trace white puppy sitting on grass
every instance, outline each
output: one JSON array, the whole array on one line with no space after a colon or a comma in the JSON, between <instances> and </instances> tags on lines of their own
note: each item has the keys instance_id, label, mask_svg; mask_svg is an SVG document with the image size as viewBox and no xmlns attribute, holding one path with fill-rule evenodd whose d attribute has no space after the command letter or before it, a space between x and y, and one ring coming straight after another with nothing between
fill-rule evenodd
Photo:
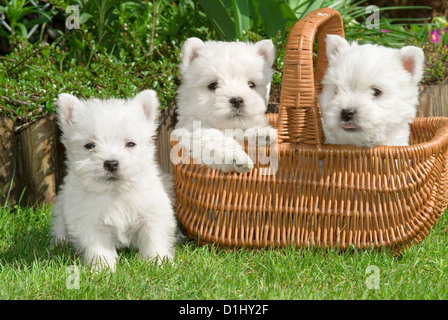
<instances>
[{"instance_id":1,"label":"white puppy sitting on grass","mask_svg":"<svg viewBox=\"0 0 448 320\"><path fill-rule=\"evenodd\" d=\"M92 99L84 101L69 94L60 94L57 101L58 122L62 132L62 140L67 152L67 173L53 209L52 232L54 245L64 240L70 242L82 256L85 263L92 266L94 270L108 269L116 270L117 249L132 246L137 247L141 256L146 260L173 258L176 227L176 221L171 202L167 191L169 187L164 181L155 158L155 147L154 140L159 103L155 92L151 90L144 90L132 99L126 100L116 99L104 100Z\"/></svg>"}]
</instances>

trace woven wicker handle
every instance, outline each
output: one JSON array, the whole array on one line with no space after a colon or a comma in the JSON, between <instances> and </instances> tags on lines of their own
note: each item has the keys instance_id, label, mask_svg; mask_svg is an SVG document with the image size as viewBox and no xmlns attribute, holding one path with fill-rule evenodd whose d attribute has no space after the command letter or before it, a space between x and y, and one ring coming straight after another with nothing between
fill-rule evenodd
<instances>
[{"instance_id":1,"label":"woven wicker handle","mask_svg":"<svg viewBox=\"0 0 448 320\"><path fill-rule=\"evenodd\" d=\"M313 10L294 25L291 31L287 42L285 55L281 99L277 124L280 142L300 143L314 145L321 145L325 140L322 128L319 109L317 102L317 96L321 90L320 83L325 73L327 62L325 46L325 39L327 34L336 34L344 37L343 23L341 16L338 11L328 8ZM313 44L317 32L317 55L315 75L313 65Z\"/></svg>"}]
</instances>

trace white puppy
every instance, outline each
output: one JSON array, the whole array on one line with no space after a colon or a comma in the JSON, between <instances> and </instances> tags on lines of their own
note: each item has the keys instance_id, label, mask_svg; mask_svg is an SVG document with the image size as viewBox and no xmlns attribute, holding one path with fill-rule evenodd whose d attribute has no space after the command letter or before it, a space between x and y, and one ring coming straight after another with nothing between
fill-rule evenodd
<instances>
[{"instance_id":1,"label":"white puppy","mask_svg":"<svg viewBox=\"0 0 448 320\"><path fill-rule=\"evenodd\" d=\"M177 104L178 122L173 133L181 146L188 151L195 163L207 165L225 172L229 171L246 172L250 171L254 165L252 159L245 152L241 144L246 139L253 144L265 145L273 142L276 137L276 130L269 126L265 115L268 101L270 84L273 72L272 67L275 57L275 49L271 40L263 40L256 43L203 41L197 38L189 38L182 47L182 61L180 65L180 73L182 82L177 93Z\"/></svg>"},{"instance_id":2,"label":"white puppy","mask_svg":"<svg viewBox=\"0 0 448 320\"><path fill-rule=\"evenodd\" d=\"M53 209L52 230L53 242L68 241L81 253L85 263L92 266L95 271L107 268L115 271L118 248L136 246L144 259L162 258L172 258L174 253L176 222L171 202L158 166L154 158L155 150L154 137L159 104L155 91L146 90L129 100L112 99L108 100L91 99L84 101L69 94L60 94L57 101L58 123L62 131L62 140L67 152L67 173Z\"/></svg>"},{"instance_id":3,"label":"white puppy","mask_svg":"<svg viewBox=\"0 0 448 320\"><path fill-rule=\"evenodd\" d=\"M424 55L422 49L412 46L407 46L400 49L395 49L371 44L359 45L355 42L350 44L344 38L334 35L328 35L326 39L326 50L328 61L328 68L322 82L323 88L319 101L322 117L322 122L327 144L349 144L370 147L381 145L392 146L404 146L409 144L410 129L409 125L415 117L418 103L418 84L423 75L424 63Z\"/></svg>"}]
</instances>

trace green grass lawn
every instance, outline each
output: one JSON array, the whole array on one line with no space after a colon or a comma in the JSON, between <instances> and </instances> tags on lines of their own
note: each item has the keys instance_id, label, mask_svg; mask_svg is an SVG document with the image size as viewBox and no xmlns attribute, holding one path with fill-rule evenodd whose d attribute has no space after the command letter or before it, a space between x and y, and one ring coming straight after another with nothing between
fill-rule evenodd
<instances>
[{"instance_id":1,"label":"green grass lawn","mask_svg":"<svg viewBox=\"0 0 448 320\"><path fill-rule=\"evenodd\" d=\"M121 251L116 273L92 273L83 268L73 249L69 247L59 247L50 251L49 227L52 207L45 206L31 209L0 209L0 299L302 299L448 299L448 218L446 214L440 218L427 238L420 244L404 251L401 256L395 256L385 251L380 252L373 250L363 251L351 250L343 251L302 248L255 250L242 249L233 251L219 250L212 246L199 246L192 242L178 244L174 263L160 266L143 262L134 250Z\"/></svg>"}]
</instances>

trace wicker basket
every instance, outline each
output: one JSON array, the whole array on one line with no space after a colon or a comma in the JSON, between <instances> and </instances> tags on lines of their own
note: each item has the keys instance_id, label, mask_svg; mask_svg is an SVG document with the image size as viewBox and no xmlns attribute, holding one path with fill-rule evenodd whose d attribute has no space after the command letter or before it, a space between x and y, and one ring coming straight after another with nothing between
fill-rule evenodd
<instances>
[{"instance_id":1,"label":"wicker basket","mask_svg":"<svg viewBox=\"0 0 448 320\"><path fill-rule=\"evenodd\" d=\"M447 175L448 118L416 118L411 127L411 145L404 147L385 147L365 148L350 146L324 145L324 137L316 97L320 90L320 83L326 68L325 44L324 39L327 34L337 34L343 36L343 26L340 14L335 10L326 8L315 10L296 23L291 31L286 49L280 109L278 115L269 115L270 121L278 130L280 143L267 154L278 156L278 170L272 170L271 165L262 165L258 162L253 170L247 174L225 173L191 163L174 165L174 175L178 218L190 237L202 243L213 243L233 247L260 247L293 245L346 248L352 246L359 248L382 246L400 248L420 241L426 236L446 207L448 198ZM313 69L313 42L317 31L318 55L314 74ZM171 148L176 145L176 141L170 141Z\"/></svg>"}]
</instances>

